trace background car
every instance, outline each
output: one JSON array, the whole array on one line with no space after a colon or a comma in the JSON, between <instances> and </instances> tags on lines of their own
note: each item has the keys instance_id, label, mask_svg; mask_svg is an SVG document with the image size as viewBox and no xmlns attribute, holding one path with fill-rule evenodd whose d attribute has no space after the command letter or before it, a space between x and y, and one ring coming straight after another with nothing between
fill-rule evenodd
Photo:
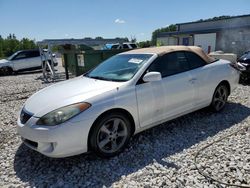
<instances>
[{"instance_id":1,"label":"background car","mask_svg":"<svg viewBox=\"0 0 250 188\"><path fill-rule=\"evenodd\" d=\"M139 47L134 43L128 42L121 44L118 43L114 44L106 44L104 48L105 49L134 49Z\"/></svg>"},{"instance_id":2,"label":"background car","mask_svg":"<svg viewBox=\"0 0 250 188\"><path fill-rule=\"evenodd\" d=\"M237 64L239 68L240 69L242 74L241 75L241 79L244 80L249 80L250 78L250 51L245 52L237 61Z\"/></svg>"},{"instance_id":3,"label":"background car","mask_svg":"<svg viewBox=\"0 0 250 188\"><path fill-rule=\"evenodd\" d=\"M208 106L215 112L221 111L225 106L228 97L238 84L239 78L239 72L226 60L216 60L208 56L198 47L172 46L144 48L124 52L108 59L89 72L76 78L53 85L40 91L33 95L25 102L18 119L18 132L27 146L47 156L54 157L64 157L79 154L84 152L93 151L101 157L110 157L118 154L125 148L132 135L164 122Z\"/></svg>"},{"instance_id":4,"label":"background car","mask_svg":"<svg viewBox=\"0 0 250 188\"><path fill-rule=\"evenodd\" d=\"M41 69L42 67L42 61L40 55L40 53L38 49L33 49L35 50L24 50L18 51L9 57L10 58L0 60L0 75L8 75L13 73L14 72L25 71ZM53 56L54 60L54 66L57 66L58 63L57 62L55 56Z\"/></svg>"}]
</instances>

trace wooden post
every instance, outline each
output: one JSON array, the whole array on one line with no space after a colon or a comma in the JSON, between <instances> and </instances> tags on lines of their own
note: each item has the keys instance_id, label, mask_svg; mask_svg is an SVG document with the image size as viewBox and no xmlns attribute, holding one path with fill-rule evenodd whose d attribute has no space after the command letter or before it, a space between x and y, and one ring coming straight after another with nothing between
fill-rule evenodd
<instances>
[{"instance_id":1,"label":"wooden post","mask_svg":"<svg viewBox=\"0 0 250 188\"><path fill-rule=\"evenodd\" d=\"M65 52L64 57L65 69L66 79L68 80L69 79L68 66L68 62L66 53Z\"/></svg>"},{"instance_id":2,"label":"wooden post","mask_svg":"<svg viewBox=\"0 0 250 188\"><path fill-rule=\"evenodd\" d=\"M78 68L79 70L78 63L77 53L73 54L75 55L75 73L77 77L78 75L78 71L79 73Z\"/></svg>"},{"instance_id":3,"label":"wooden post","mask_svg":"<svg viewBox=\"0 0 250 188\"><path fill-rule=\"evenodd\" d=\"M66 53L67 51L71 49L71 45L69 44L65 44L64 46L63 44L64 52L64 56L65 70L66 77L67 81L69 78L68 65L68 61L67 57L68 53Z\"/></svg>"}]
</instances>

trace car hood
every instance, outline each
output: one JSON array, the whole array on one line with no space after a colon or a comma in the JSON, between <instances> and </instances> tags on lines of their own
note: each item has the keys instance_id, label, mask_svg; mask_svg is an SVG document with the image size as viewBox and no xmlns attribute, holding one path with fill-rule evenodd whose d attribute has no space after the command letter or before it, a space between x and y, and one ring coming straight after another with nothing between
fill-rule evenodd
<instances>
[{"instance_id":1,"label":"car hood","mask_svg":"<svg viewBox=\"0 0 250 188\"><path fill-rule=\"evenodd\" d=\"M250 58L241 58L237 61L243 63L250 65Z\"/></svg>"},{"instance_id":2,"label":"car hood","mask_svg":"<svg viewBox=\"0 0 250 188\"><path fill-rule=\"evenodd\" d=\"M0 65L7 63L9 63L9 61L5 59L1 59L0 61Z\"/></svg>"},{"instance_id":3,"label":"car hood","mask_svg":"<svg viewBox=\"0 0 250 188\"><path fill-rule=\"evenodd\" d=\"M79 102L88 102L88 98L89 99L93 97L115 89L123 84L122 82L115 82L99 80L94 79L81 76L70 80L58 83L43 89L38 92L34 94L26 101L24 106L25 110L33 114L37 117L40 117L54 110L64 106Z\"/></svg>"}]
</instances>

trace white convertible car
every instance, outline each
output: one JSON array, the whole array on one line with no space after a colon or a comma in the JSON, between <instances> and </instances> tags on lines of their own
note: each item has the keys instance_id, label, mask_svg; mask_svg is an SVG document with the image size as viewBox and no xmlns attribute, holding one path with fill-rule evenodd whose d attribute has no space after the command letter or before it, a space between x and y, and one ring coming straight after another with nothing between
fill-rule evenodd
<instances>
[{"instance_id":1,"label":"white convertible car","mask_svg":"<svg viewBox=\"0 0 250 188\"><path fill-rule=\"evenodd\" d=\"M53 85L41 90L30 97L25 103L18 119L18 132L21 136L24 143L31 148L49 157L64 157L92 151L103 157L111 157L122 151L129 141L131 136L139 132L169 120L208 106L213 110L217 112L223 109L228 97L238 84L239 72L231 66L230 62L225 60L217 60L208 56L198 47L172 46L138 49L119 54L105 61L94 69L84 75Z\"/></svg>"}]
</instances>

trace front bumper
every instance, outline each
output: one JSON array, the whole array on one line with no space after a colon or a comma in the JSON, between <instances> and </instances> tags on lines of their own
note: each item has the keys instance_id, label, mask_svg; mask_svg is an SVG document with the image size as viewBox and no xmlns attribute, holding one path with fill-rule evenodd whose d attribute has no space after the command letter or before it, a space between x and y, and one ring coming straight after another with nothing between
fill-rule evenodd
<instances>
[{"instance_id":1,"label":"front bumper","mask_svg":"<svg viewBox=\"0 0 250 188\"><path fill-rule=\"evenodd\" d=\"M68 121L62 124L55 126L39 126L35 124L39 118L32 117L23 125L18 118L18 122L17 130L23 141L25 145L26 145L32 149L37 151L49 157L58 158L71 156L87 152L88 150L88 134L91 126L94 120L90 119L79 122L72 122Z\"/></svg>"}]
</instances>

